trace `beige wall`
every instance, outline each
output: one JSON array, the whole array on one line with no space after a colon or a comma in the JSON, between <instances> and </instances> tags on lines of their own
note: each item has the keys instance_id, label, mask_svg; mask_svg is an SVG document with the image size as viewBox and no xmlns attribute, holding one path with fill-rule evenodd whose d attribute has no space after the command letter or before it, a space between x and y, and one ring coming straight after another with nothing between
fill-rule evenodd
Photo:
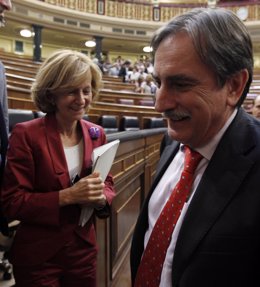
<instances>
[{"instance_id":1,"label":"beige wall","mask_svg":"<svg viewBox=\"0 0 260 287\"><path fill-rule=\"evenodd\" d=\"M2 36L0 34L0 50L11 53L15 53L15 40L17 40L10 37ZM130 61L134 62L139 59L141 55L137 54L129 53L123 53L119 51L114 51L109 53L109 57L110 61L112 61L120 55L123 59L128 60L132 60ZM42 58L45 58L53 52L58 49L64 48L68 48L70 49L71 47L62 46L50 44L45 43L43 47L42 48ZM22 40L24 44L24 53L18 53L27 56L33 56L33 47L32 38L28 39L26 39ZM91 50L86 48L85 48L84 51L87 51L90 56ZM22 41L19 37L18 41ZM80 51L83 49L76 49Z\"/></svg>"},{"instance_id":2,"label":"beige wall","mask_svg":"<svg viewBox=\"0 0 260 287\"><path fill-rule=\"evenodd\" d=\"M17 40L10 37L0 36L0 49L6 52L12 53L16 53L15 50L15 40ZM22 53L17 53L27 56L33 56L33 46L32 39L24 39L22 41L24 44L24 52ZM51 45L45 45L42 49L42 57L44 58L52 52L62 47ZM21 40L22 39L16 39L19 41L21 41Z\"/></svg>"},{"instance_id":3,"label":"beige wall","mask_svg":"<svg viewBox=\"0 0 260 287\"><path fill-rule=\"evenodd\" d=\"M11 53L15 53L15 39L14 39L10 37L2 36L0 34L0 50ZM133 63L139 59L141 55L137 54L129 53L123 53L119 51L114 51L109 53L109 57L110 61L112 61L120 55L124 60L129 60ZM65 48L71 48L69 47L61 46L49 44L44 44L43 48L42 49L42 58L45 58L51 53L58 49ZM25 39L23 40L24 44L24 53L22 53L22 55L29 56L33 56L33 46L32 39ZM254 60L255 68L260 69L260 52L254 54ZM84 50L89 52L89 56L91 51L92 50L85 49ZM80 51L83 49L77 49ZM141 54L145 56L145 53Z\"/></svg>"}]
</instances>

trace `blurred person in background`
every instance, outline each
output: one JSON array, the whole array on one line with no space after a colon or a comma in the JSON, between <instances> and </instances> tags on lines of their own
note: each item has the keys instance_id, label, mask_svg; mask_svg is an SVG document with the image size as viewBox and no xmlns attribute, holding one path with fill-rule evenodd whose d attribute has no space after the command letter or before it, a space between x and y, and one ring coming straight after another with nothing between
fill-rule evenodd
<instances>
[{"instance_id":1,"label":"blurred person in background","mask_svg":"<svg viewBox=\"0 0 260 287\"><path fill-rule=\"evenodd\" d=\"M141 84L141 93L146 94L155 94L156 92L157 87L153 80L153 76L151 74L147 74L146 78L145 79Z\"/></svg>"},{"instance_id":2,"label":"blurred person in background","mask_svg":"<svg viewBox=\"0 0 260 287\"><path fill-rule=\"evenodd\" d=\"M253 116L259 119L260 119L260 95L258 95L254 100L254 102L253 106L252 111Z\"/></svg>"}]
</instances>

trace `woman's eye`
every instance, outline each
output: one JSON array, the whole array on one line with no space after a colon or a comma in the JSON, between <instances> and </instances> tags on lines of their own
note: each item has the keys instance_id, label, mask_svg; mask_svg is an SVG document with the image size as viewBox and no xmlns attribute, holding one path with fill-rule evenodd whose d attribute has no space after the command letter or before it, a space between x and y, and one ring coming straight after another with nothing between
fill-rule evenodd
<instances>
[{"instance_id":1,"label":"woman's eye","mask_svg":"<svg viewBox=\"0 0 260 287\"><path fill-rule=\"evenodd\" d=\"M67 93L70 95L74 95L76 91L74 90L72 90Z\"/></svg>"},{"instance_id":2,"label":"woman's eye","mask_svg":"<svg viewBox=\"0 0 260 287\"><path fill-rule=\"evenodd\" d=\"M91 90L85 90L82 92L86 95L89 95L91 92Z\"/></svg>"}]
</instances>

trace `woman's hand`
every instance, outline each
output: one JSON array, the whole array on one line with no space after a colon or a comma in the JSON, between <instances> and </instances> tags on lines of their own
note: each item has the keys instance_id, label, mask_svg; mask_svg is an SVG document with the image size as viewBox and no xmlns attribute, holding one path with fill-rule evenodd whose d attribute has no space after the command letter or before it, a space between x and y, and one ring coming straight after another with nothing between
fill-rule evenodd
<instances>
[{"instance_id":1,"label":"woman's hand","mask_svg":"<svg viewBox=\"0 0 260 287\"><path fill-rule=\"evenodd\" d=\"M77 204L89 206L96 208L102 208L106 203L106 198L104 194L104 188L105 184L103 183L99 173L96 172L92 174L81 179L76 183L74 185L59 192L60 196L59 195L59 200L60 206L64 206L72 204Z\"/></svg>"}]
</instances>

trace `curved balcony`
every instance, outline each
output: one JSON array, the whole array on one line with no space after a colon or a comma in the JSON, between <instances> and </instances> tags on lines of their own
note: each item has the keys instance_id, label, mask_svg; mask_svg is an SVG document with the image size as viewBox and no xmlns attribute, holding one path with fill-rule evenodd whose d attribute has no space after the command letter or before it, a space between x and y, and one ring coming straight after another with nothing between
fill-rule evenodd
<instances>
[{"instance_id":1,"label":"curved balcony","mask_svg":"<svg viewBox=\"0 0 260 287\"><path fill-rule=\"evenodd\" d=\"M260 1L218 2L214 0L202 1L188 0L184 2L183 0L170 1L146 0L139 1L79 0L47 0L43 1L31 0L12 0L13 8L6 16L8 23L6 27L1 29L1 37L5 37L0 46L5 45L5 49L9 52L13 52L13 43L14 39L23 41L28 49L23 52L29 55L33 45L32 40L24 40L19 34L19 30L23 27L30 27L35 24L43 27L42 35L43 49L43 57L47 55L52 50L61 47L67 47L86 51L90 53L93 49L84 47L85 41L96 36L102 38L102 51L130 57L136 57L144 54L143 47L149 44L153 32L165 22L177 15L198 6L205 6L212 5L221 6L232 10L244 19L245 24L248 28L253 40L256 60L255 59L256 66L260 66Z\"/></svg>"}]
</instances>

